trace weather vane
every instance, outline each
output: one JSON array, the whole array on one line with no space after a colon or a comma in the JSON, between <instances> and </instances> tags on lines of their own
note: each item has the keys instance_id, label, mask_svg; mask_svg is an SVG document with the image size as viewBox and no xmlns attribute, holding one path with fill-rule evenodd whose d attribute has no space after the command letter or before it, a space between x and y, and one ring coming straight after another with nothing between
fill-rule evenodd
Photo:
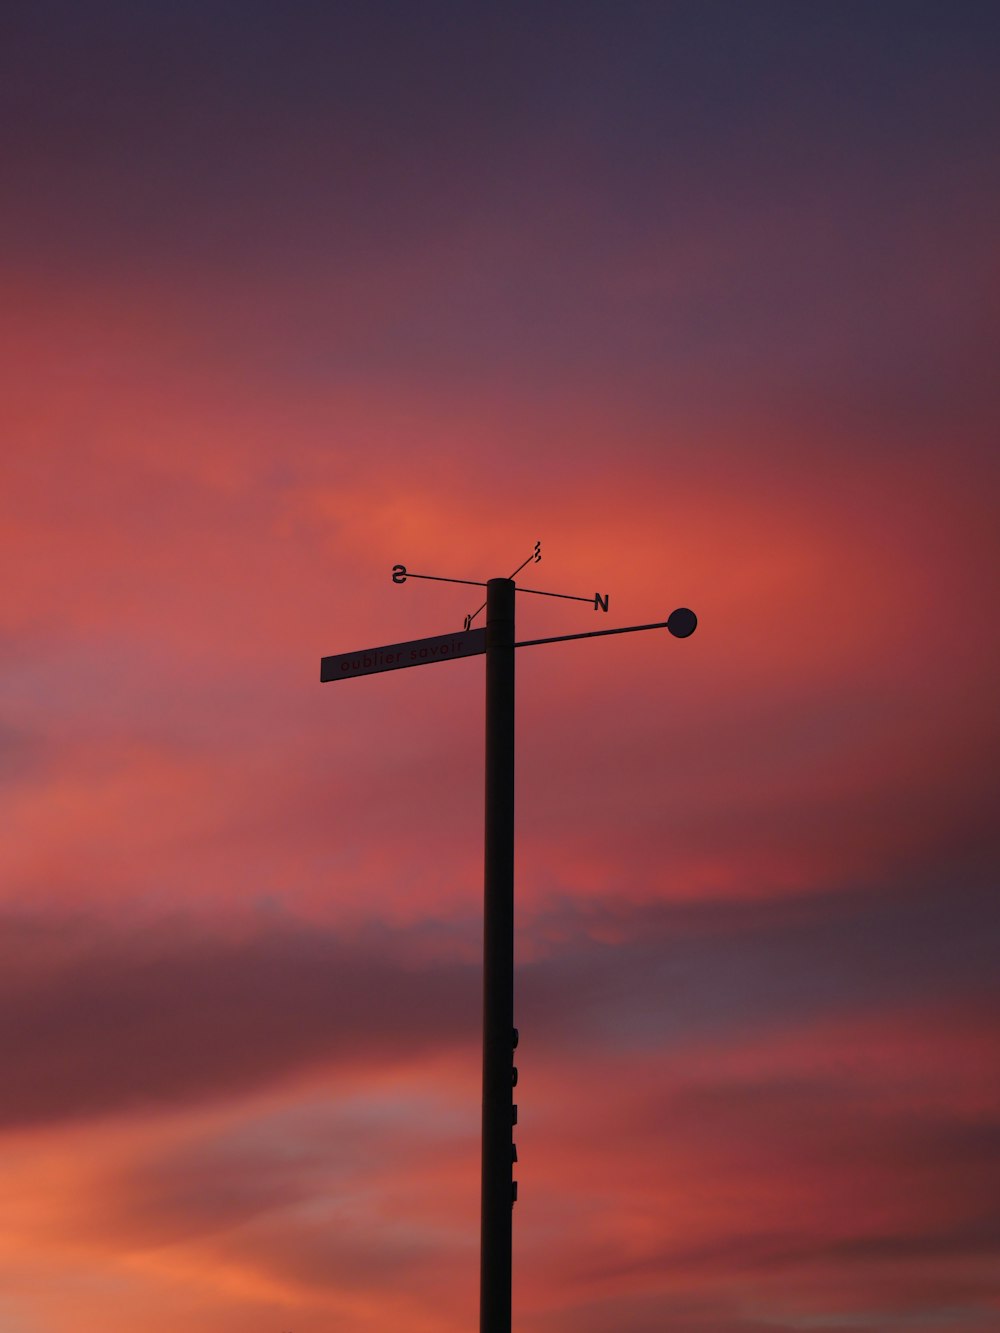
<instances>
[{"instance_id":1,"label":"weather vane","mask_svg":"<svg viewBox=\"0 0 1000 1333\"><path fill-rule=\"evenodd\" d=\"M482 581L413 573L400 563L392 567L391 578L396 585L418 579L486 588L486 601L464 619L463 631L322 658L320 680L327 682L481 654L486 655L486 709L482 1140L480 1333L510 1333L512 1206L517 1198L517 1182L512 1179L518 1152L512 1138L518 1110L512 1098L518 1075L512 1057L519 1040L514 1021L514 679L515 650L545 644L665 628L676 638L688 638L698 626L694 612L685 607L676 608L665 621L516 642L514 601L519 593L586 602L596 611L609 612L609 593L588 597L521 587L514 580L527 566L541 561L541 543L536 541L533 553L509 576ZM473 622L485 608L486 627L473 629Z\"/></svg>"}]
</instances>

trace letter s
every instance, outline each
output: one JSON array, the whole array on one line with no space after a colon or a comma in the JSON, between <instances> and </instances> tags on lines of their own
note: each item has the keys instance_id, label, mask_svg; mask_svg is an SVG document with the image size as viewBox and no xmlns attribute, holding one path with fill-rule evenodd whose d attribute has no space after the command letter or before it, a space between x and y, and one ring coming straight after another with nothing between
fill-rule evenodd
<instances>
[{"instance_id":1,"label":"letter s","mask_svg":"<svg viewBox=\"0 0 1000 1333\"><path fill-rule=\"evenodd\" d=\"M392 582L400 584L406 581L407 571L404 565L398 564L393 566L392 573Z\"/></svg>"}]
</instances>

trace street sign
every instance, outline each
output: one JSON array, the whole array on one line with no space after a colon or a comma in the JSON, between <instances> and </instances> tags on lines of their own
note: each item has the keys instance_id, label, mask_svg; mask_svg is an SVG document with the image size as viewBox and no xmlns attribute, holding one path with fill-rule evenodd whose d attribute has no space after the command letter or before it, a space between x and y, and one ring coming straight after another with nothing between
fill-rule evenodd
<instances>
[{"instance_id":1,"label":"street sign","mask_svg":"<svg viewBox=\"0 0 1000 1333\"><path fill-rule=\"evenodd\" d=\"M326 682L486 653L486 632L484 628L363 650L342 655L322 657L320 682Z\"/></svg>"}]
</instances>

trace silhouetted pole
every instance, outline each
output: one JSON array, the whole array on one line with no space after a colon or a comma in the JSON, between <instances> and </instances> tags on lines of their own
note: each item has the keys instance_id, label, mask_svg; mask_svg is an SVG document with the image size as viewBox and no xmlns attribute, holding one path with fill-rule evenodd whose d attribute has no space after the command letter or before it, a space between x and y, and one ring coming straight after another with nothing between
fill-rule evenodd
<instances>
[{"instance_id":1,"label":"silhouetted pole","mask_svg":"<svg viewBox=\"0 0 1000 1333\"><path fill-rule=\"evenodd\" d=\"M513 946L515 586L511 579L493 578L487 583L486 676L484 940L481 1238L480 1333L511 1333L513 1105Z\"/></svg>"},{"instance_id":2,"label":"silhouetted pole","mask_svg":"<svg viewBox=\"0 0 1000 1333\"><path fill-rule=\"evenodd\" d=\"M515 648L665 628L677 638L688 638L697 627L697 617L689 608L675 608L667 621L515 642L515 577L526 566L541 559L538 541L534 553L509 577L487 581L486 630L470 628L483 607L465 618L465 631L321 658L320 680L325 682L486 653L484 951L480 1333L511 1333L512 1210L517 1188L512 1169L517 1157L512 1138L516 1112L512 1093L518 1077L512 1059L518 1036L513 1024L513 956ZM482 582L413 573L400 564L391 569L394 584L414 578L482 587ZM608 594L595 594L593 598L521 588L524 593L593 603L594 610L608 611Z\"/></svg>"}]
</instances>

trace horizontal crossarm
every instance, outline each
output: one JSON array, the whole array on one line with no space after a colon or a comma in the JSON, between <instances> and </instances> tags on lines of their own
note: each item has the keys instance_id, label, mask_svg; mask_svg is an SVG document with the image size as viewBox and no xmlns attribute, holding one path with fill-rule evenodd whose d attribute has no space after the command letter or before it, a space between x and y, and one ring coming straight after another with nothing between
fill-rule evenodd
<instances>
[{"instance_id":1,"label":"horizontal crossarm","mask_svg":"<svg viewBox=\"0 0 1000 1333\"><path fill-rule=\"evenodd\" d=\"M515 643L516 648L580 639L662 628L666 628L677 637L689 637L696 627L697 621L694 613L685 608L677 608L666 621L628 627L581 633L524 641Z\"/></svg>"}]
</instances>

